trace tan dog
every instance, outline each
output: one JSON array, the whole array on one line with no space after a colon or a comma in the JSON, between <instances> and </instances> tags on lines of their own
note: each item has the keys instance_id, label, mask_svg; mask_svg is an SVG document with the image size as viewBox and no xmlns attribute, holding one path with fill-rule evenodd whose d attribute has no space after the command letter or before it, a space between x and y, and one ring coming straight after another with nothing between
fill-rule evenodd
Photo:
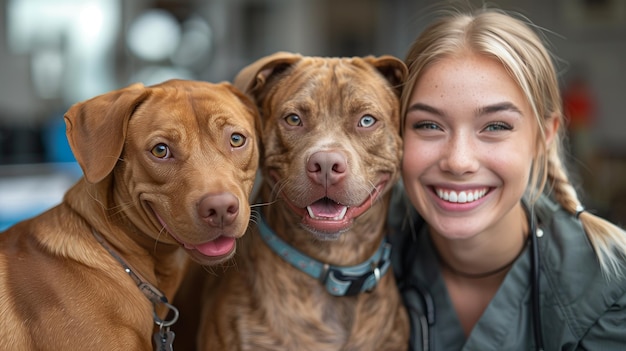
<instances>
[{"instance_id":1,"label":"tan dog","mask_svg":"<svg viewBox=\"0 0 626 351\"><path fill-rule=\"evenodd\" d=\"M399 177L401 147L398 91L407 73L405 65L394 57L338 58L304 57L296 54L278 53L259 60L244 69L236 78L234 85L253 96L260 108L263 126L262 139L263 143L261 203L267 204L257 219L258 231L246 236L235 266L210 284L199 333L200 350L406 350L409 337L409 323L389 265L388 248L383 241L390 190Z\"/></svg>"},{"instance_id":2,"label":"tan dog","mask_svg":"<svg viewBox=\"0 0 626 351\"><path fill-rule=\"evenodd\" d=\"M70 145L84 173L84 178L67 191L63 203L36 217L17 224L0 235L0 350L134 350L167 349L173 337L167 328L177 317L166 299L172 299L182 279L189 255L202 264L215 264L230 258L235 252L235 240L246 232L250 214L249 201L259 157L256 136L259 115L252 102L228 83L216 84L187 81L170 81L151 87L137 84L101 95L71 107L65 116Z\"/></svg>"}]
</instances>

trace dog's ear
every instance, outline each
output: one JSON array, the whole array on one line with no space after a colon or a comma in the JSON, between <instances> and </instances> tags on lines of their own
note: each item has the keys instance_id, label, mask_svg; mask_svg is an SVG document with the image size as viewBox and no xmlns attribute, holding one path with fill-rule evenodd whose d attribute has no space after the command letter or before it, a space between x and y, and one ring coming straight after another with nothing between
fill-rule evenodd
<instances>
[{"instance_id":1,"label":"dog's ear","mask_svg":"<svg viewBox=\"0 0 626 351\"><path fill-rule=\"evenodd\" d=\"M406 65L402 60L390 55L384 55L379 57L369 56L364 58L364 60L376 68L389 82L399 96L401 94L402 88L408 76L408 69Z\"/></svg>"},{"instance_id":2,"label":"dog's ear","mask_svg":"<svg viewBox=\"0 0 626 351\"><path fill-rule=\"evenodd\" d=\"M83 172L87 181L91 183L97 183L107 176L113 169L121 154L125 140L128 121L138 105L149 95L149 91L140 82L124 88L112 91L75 104L65 113L66 133L68 141L73 153Z\"/></svg>"},{"instance_id":3,"label":"dog's ear","mask_svg":"<svg viewBox=\"0 0 626 351\"><path fill-rule=\"evenodd\" d=\"M259 91L263 88L269 77L282 71L302 58L300 54L285 52L278 52L262 58L243 68L236 76L233 82L234 86L249 95L253 97L258 101L258 97Z\"/></svg>"}]
</instances>

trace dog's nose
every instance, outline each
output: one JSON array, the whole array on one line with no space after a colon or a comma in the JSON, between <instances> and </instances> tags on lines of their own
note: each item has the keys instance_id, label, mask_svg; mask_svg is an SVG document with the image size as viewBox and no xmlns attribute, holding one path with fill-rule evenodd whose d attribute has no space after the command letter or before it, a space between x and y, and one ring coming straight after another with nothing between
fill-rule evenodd
<instances>
[{"instance_id":1,"label":"dog's nose","mask_svg":"<svg viewBox=\"0 0 626 351\"><path fill-rule=\"evenodd\" d=\"M238 215L239 203L237 197L230 193L222 193L218 194L206 195L200 202L198 208L198 212L201 218L207 222L211 226L220 228L232 224Z\"/></svg>"},{"instance_id":2,"label":"dog's nose","mask_svg":"<svg viewBox=\"0 0 626 351\"><path fill-rule=\"evenodd\" d=\"M342 181L346 173L347 167L347 161L344 155L338 152L328 151L322 151L312 154L307 163L307 173L312 180L321 185L327 186L336 184Z\"/></svg>"}]
</instances>

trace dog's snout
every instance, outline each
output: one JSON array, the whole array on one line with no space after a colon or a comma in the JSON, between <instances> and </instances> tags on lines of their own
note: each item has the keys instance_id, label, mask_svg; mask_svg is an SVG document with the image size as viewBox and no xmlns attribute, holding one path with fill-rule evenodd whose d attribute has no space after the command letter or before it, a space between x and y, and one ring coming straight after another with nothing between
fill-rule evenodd
<instances>
[{"instance_id":1,"label":"dog's snout","mask_svg":"<svg viewBox=\"0 0 626 351\"><path fill-rule=\"evenodd\" d=\"M213 227L223 227L232 224L238 215L239 203L237 197L230 193L222 193L218 194L206 195L199 203L198 210L200 217Z\"/></svg>"},{"instance_id":2,"label":"dog's snout","mask_svg":"<svg viewBox=\"0 0 626 351\"><path fill-rule=\"evenodd\" d=\"M307 172L310 178L318 184L326 186L336 184L342 181L346 173L347 167L347 161L344 155L338 152L330 151L320 151L311 155L307 163Z\"/></svg>"}]
</instances>

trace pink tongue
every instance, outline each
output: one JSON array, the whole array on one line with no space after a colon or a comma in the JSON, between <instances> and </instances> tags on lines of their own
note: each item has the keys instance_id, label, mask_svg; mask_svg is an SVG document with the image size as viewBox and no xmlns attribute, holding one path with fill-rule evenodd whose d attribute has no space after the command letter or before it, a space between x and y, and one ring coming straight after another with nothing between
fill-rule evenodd
<instances>
[{"instance_id":1,"label":"pink tongue","mask_svg":"<svg viewBox=\"0 0 626 351\"><path fill-rule=\"evenodd\" d=\"M210 242L195 246L195 249L201 253L207 256L221 256L226 254L231 251L233 247L235 242L235 238L221 236L216 239Z\"/></svg>"},{"instance_id":2,"label":"pink tongue","mask_svg":"<svg viewBox=\"0 0 626 351\"><path fill-rule=\"evenodd\" d=\"M327 198L319 200L309 206L309 207L314 215L319 218L320 217L333 218L337 216L341 213L345 206L339 204Z\"/></svg>"}]
</instances>

